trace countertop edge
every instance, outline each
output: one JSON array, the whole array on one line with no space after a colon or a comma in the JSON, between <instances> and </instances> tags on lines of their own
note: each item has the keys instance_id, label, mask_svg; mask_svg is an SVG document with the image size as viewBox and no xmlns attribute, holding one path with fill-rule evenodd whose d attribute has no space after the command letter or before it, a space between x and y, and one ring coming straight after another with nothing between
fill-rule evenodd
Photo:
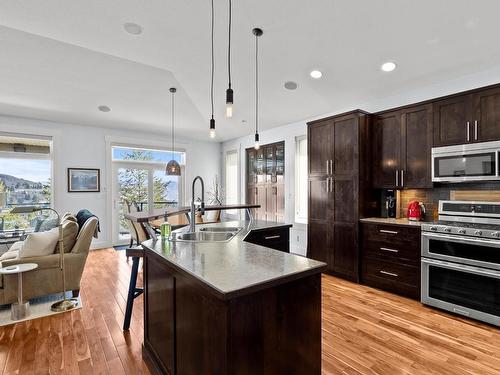
<instances>
[{"instance_id":1,"label":"countertop edge","mask_svg":"<svg viewBox=\"0 0 500 375\"><path fill-rule=\"evenodd\" d=\"M359 219L359 223L368 223L386 225L402 226L411 228L420 229L425 222L423 221L409 221L404 218L399 219L387 218L369 217L371 218L365 218Z\"/></svg>"}]
</instances>

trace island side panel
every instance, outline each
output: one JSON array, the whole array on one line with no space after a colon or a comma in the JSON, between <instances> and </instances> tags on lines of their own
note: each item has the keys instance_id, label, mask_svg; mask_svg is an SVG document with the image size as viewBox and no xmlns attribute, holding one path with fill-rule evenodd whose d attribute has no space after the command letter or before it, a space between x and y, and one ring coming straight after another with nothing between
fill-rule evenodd
<instances>
[{"instance_id":1,"label":"island side panel","mask_svg":"<svg viewBox=\"0 0 500 375\"><path fill-rule=\"evenodd\" d=\"M321 374L321 274L316 274L282 285L230 301L229 312L229 374L267 374L308 375Z\"/></svg>"},{"instance_id":2,"label":"island side panel","mask_svg":"<svg viewBox=\"0 0 500 375\"><path fill-rule=\"evenodd\" d=\"M147 351L145 358L146 362L150 365L154 364L156 373L167 374L171 375L175 374L175 284L175 280L163 263L146 256L144 259L144 284L145 288L144 301L145 306L144 311L144 351Z\"/></svg>"}]
</instances>

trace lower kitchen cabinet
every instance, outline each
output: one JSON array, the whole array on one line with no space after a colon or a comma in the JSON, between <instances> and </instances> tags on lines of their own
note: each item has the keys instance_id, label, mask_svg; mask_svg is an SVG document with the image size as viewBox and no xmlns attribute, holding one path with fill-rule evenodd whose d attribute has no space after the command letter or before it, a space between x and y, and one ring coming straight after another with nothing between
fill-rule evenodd
<instances>
[{"instance_id":1,"label":"lower kitchen cabinet","mask_svg":"<svg viewBox=\"0 0 500 375\"><path fill-rule=\"evenodd\" d=\"M290 245L289 244L289 233L291 225L285 225L285 226L259 230L253 230L245 237L244 241L260 245L277 250L285 252L289 252Z\"/></svg>"},{"instance_id":2,"label":"lower kitchen cabinet","mask_svg":"<svg viewBox=\"0 0 500 375\"><path fill-rule=\"evenodd\" d=\"M362 248L361 257L361 282L366 285L381 289L418 300L420 299L420 228L368 223L361 223Z\"/></svg>"}]
</instances>

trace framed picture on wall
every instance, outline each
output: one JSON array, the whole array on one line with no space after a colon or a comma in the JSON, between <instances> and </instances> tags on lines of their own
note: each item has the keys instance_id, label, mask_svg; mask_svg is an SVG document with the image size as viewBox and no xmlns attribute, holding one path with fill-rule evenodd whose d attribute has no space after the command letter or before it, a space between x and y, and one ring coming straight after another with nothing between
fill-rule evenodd
<instances>
[{"instance_id":1,"label":"framed picture on wall","mask_svg":"<svg viewBox=\"0 0 500 375\"><path fill-rule=\"evenodd\" d=\"M100 192L100 169L78 168L68 168L68 192Z\"/></svg>"}]
</instances>

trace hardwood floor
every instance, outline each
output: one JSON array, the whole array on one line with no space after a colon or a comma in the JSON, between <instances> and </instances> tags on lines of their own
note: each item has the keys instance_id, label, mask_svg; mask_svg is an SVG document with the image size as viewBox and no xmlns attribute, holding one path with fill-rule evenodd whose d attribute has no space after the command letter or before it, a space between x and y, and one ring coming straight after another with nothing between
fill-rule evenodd
<instances>
[{"instance_id":1,"label":"hardwood floor","mask_svg":"<svg viewBox=\"0 0 500 375\"><path fill-rule=\"evenodd\" d=\"M328 276L323 276L323 374L500 374L500 329L463 319L423 306L418 302ZM141 359L142 327L142 297L136 298L130 333L121 332L131 264L126 263L124 253L107 249L91 252L82 281L82 298L84 307L79 310L0 328L0 367L2 374L149 374Z\"/></svg>"}]
</instances>

